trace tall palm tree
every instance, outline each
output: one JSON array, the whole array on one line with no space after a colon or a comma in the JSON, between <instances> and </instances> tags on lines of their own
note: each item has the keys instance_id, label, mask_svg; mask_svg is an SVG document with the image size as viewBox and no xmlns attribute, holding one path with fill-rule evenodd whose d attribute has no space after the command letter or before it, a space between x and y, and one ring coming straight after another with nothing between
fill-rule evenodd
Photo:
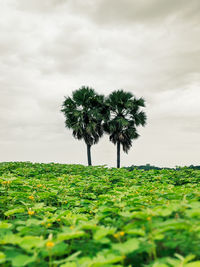
<instances>
[{"instance_id":1,"label":"tall palm tree","mask_svg":"<svg viewBox=\"0 0 200 267\"><path fill-rule=\"evenodd\" d=\"M77 90L72 93L72 97L65 97L65 101L63 103L61 111L65 114L65 126L73 131L72 133L75 138L79 140L83 139L85 141L87 148L88 166L92 165L91 156L91 146L97 143L103 134L103 128L102 121L106 112L104 104L104 96L96 93L94 89L87 87L83 86Z\"/></svg>"},{"instance_id":2,"label":"tall palm tree","mask_svg":"<svg viewBox=\"0 0 200 267\"><path fill-rule=\"evenodd\" d=\"M140 125L143 126L146 124L146 114L140 110L141 107L145 107L145 102L143 98L138 98L140 99L135 98L133 94L129 92L126 92L122 90L118 90L113 92L108 96L106 100L106 104L109 110L109 118L105 120L104 127L105 132L109 134L109 138L112 143L117 144L117 168L120 168L120 147L122 144L123 151L128 154L128 150L131 148L133 139L135 139L139 137L136 127Z\"/></svg>"}]
</instances>

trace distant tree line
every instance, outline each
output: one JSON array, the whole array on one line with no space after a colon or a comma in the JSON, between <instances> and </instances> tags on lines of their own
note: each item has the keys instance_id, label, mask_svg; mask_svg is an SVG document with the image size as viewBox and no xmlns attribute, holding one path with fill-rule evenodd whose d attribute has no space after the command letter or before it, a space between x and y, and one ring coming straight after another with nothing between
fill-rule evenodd
<instances>
[{"instance_id":1,"label":"distant tree line","mask_svg":"<svg viewBox=\"0 0 200 267\"><path fill-rule=\"evenodd\" d=\"M153 165L147 164L146 165L142 165L136 166L138 165L134 165L127 167L123 167L126 169L130 171L134 170L134 169L149 170L160 170L165 169L169 169L171 168L163 167L158 167Z\"/></svg>"},{"instance_id":2,"label":"distant tree line","mask_svg":"<svg viewBox=\"0 0 200 267\"><path fill-rule=\"evenodd\" d=\"M179 170L184 167L177 167L173 168L165 167L158 167L153 165L147 164L146 165L142 165L136 166L138 165L134 165L127 167L123 167L123 168L128 170L131 171L135 169L148 170L160 170L164 169L173 170ZM196 165L198 166L191 165L189 166L184 166L188 169L200 170L200 166Z\"/></svg>"},{"instance_id":3,"label":"distant tree line","mask_svg":"<svg viewBox=\"0 0 200 267\"><path fill-rule=\"evenodd\" d=\"M133 140L137 139L139 136L137 129L138 126L145 126L146 122L146 114L141 108L145 107L145 101L142 97L137 99L132 93L119 90L114 91L106 97L103 95L97 94L94 89L83 85L80 89L76 90L72 93L72 97L66 97L62 105L61 113L63 111L65 118L65 126L71 130L74 137L79 140L84 140L87 150L88 166L92 165L91 152L91 147L99 142L104 133L109 134L109 139L113 144L117 146L117 167L120 168L120 153L121 147L126 154L128 152L132 145Z\"/></svg>"}]
</instances>

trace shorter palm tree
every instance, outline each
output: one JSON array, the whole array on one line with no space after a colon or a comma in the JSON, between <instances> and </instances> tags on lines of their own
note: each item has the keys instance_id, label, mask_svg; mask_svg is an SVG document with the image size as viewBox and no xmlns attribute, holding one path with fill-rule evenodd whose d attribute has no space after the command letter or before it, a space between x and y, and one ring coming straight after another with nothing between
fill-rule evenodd
<instances>
[{"instance_id":1,"label":"shorter palm tree","mask_svg":"<svg viewBox=\"0 0 200 267\"><path fill-rule=\"evenodd\" d=\"M145 102L143 98L138 99L134 97L132 93L121 90L118 90L111 93L106 100L106 104L109 110L109 118L105 119L104 128L105 132L109 134L109 138L112 143L117 144L117 168L120 168L120 148L122 144L123 152L128 153L129 148L131 148L133 140L139 137L136 127L140 125L143 126L146 124L146 114L140 110L141 107L145 107Z\"/></svg>"},{"instance_id":2,"label":"shorter palm tree","mask_svg":"<svg viewBox=\"0 0 200 267\"><path fill-rule=\"evenodd\" d=\"M85 141L87 148L88 165L92 165L91 156L91 146L97 143L103 134L103 127L102 122L104 115L106 111L104 104L104 96L96 93L94 89L87 87L83 86L77 90L72 93L72 97L65 97L65 101L63 103L61 111L65 114L65 126L73 131L73 135L76 139Z\"/></svg>"}]
</instances>

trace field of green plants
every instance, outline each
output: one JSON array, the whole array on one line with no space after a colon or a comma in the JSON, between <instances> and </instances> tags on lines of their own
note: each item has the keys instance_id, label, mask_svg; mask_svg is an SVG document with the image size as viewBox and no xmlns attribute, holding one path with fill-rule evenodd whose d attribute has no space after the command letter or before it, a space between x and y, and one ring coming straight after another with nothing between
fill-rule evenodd
<instances>
[{"instance_id":1,"label":"field of green plants","mask_svg":"<svg viewBox=\"0 0 200 267\"><path fill-rule=\"evenodd\" d=\"M0 163L0 266L28 266L95 267L99 266L168 267L200 267L200 171L185 168L178 170L156 170L146 171L138 170L128 171L124 169L110 169L102 166L90 167L85 167L81 165L47 164L34 164L27 162L13 162L9 163Z\"/></svg>"}]
</instances>

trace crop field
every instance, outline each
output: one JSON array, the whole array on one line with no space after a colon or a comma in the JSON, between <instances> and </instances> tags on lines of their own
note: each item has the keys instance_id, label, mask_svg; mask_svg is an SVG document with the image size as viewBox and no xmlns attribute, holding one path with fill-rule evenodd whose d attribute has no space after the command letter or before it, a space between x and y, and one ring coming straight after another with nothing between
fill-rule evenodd
<instances>
[{"instance_id":1,"label":"crop field","mask_svg":"<svg viewBox=\"0 0 200 267\"><path fill-rule=\"evenodd\" d=\"M113 169L100 166L92 167L85 167L81 165L45 164L22 162L12 162L8 163L0 163L0 266L30 266L93 267L101 266L166 267L200 267L200 171L183 168L179 170L156 170L146 171L138 170L128 171L124 169Z\"/></svg>"}]
</instances>

